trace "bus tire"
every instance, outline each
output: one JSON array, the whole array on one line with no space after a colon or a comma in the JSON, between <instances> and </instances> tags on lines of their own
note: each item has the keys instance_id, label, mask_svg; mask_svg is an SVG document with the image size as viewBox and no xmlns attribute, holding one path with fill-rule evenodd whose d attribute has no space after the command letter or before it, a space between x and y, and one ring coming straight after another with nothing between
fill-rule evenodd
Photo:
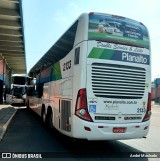
<instances>
[{"instance_id":1,"label":"bus tire","mask_svg":"<svg viewBox=\"0 0 160 161\"><path fill-rule=\"evenodd\" d=\"M43 123L46 123L46 119L45 108L42 108L41 116Z\"/></svg>"},{"instance_id":2,"label":"bus tire","mask_svg":"<svg viewBox=\"0 0 160 161\"><path fill-rule=\"evenodd\" d=\"M53 127L53 120L52 122L53 117L53 113L51 111L48 115L48 124L49 128L53 129L54 125Z\"/></svg>"},{"instance_id":3,"label":"bus tire","mask_svg":"<svg viewBox=\"0 0 160 161\"><path fill-rule=\"evenodd\" d=\"M53 120L53 115L52 108L49 106L47 110L47 114L46 118L47 122L47 126L52 129L53 127L53 123L52 118Z\"/></svg>"}]
</instances>

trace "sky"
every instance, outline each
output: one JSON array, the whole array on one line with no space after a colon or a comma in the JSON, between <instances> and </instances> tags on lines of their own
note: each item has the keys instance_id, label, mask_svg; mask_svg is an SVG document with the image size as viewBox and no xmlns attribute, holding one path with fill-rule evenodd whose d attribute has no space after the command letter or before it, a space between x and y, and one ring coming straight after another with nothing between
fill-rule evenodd
<instances>
[{"instance_id":1,"label":"sky","mask_svg":"<svg viewBox=\"0 0 160 161\"><path fill-rule=\"evenodd\" d=\"M25 48L27 67L27 73L37 62L50 48L61 36L77 18L81 13L97 12L118 15L130 18L138 21L143 23L148 28L150 36L151 44L151 66L152 82L155 78L160 77L160 53L159 49L160 43L160 33L159 29L160 21L160 0L57 0L22 0L23 10L24 31L25 39Z\"/></svg>"}]
</instances>

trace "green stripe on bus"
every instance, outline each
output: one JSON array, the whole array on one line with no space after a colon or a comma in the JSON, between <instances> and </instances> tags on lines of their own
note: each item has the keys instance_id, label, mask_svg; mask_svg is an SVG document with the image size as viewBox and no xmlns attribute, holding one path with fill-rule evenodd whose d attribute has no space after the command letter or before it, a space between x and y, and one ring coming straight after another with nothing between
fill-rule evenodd
<instances>
[{"instance_id":1,"label":"green stripe on bus","mask_svg":"<svg viewBox=\"0 0 160 161\"><path fill-rule=\"evenodd\" d=\"M101 53L100 59L109 59L109 61L112 57L114 52L114 50L106 49L104 51L103 49L102 55Z\"/></svg>"},{"instance_id":2,"label":"green stripe on bus","mask_svg":"<svg viewBox=\"0 0 160 161\"><path fill-rule=\"evenodd\" d=\"M111 59L114 52L114 50L99 48L93 48L88 56L88 58L92 58L105 59Z\"/></svg>"},{"instance_id":3,"label":"green stripe on bus","mask_svg":"<svg viewBox=\"0 0 160 161\"><path fill-rule=\"evenodd\" d=\"M88 57L89 58L100 58L100 57L102 54L104 50L103 48L93 48Z\"/></svg>"},{"instance_id":4,"label":"green stripe on bus","mask_svg":"<svg viewBox=\"0 0 160 161\"><path fill-rule=\"evenodd\" d=\"M111 40L116 40L129 42L135 44L139 44L145 46L147 48L149 48L149 40L140 40L132 38L120 36L111 35L104 33L89 32L88 33L88 39L92 39L99 38Z\"/></svg>"},{"instance_id":5,"label":"green stripe on bus","mask_svg":"<svg viewBox=\"0 0 160 161\"><path fill-rule=\"evenodd\" d=\"M62 79L61 69L60 66L60 62L58 62L54 64L53 67L52 80L57 80Z\"/></svg>"}]
</instances>

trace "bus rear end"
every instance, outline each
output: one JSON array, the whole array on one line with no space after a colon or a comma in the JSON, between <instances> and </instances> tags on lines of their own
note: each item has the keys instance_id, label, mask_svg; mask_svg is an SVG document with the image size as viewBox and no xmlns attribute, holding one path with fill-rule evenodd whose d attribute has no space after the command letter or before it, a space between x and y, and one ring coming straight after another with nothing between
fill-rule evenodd
<instances>
[{"instance_id":1,"label":"bus rear end","mask_svg":"<svg viewBox=\"0 0 160 161\"><path fill-rule=\"evenodd\" d=\"M113 140L126 139L141 138L146 136L149 129L151 110L151 82L150 59L150 48L148 32L146 28L142 23L123 17L95 13L91 13L89 16L88 43L87 61L86 88L80 89L77 97L76 110L76 114L83 122L81 125L84 132L80 133L89 140Z\"/></svg>"},{"instance_id":2,"label":"bus rear end","mask_svg":"<svg viewBox=\"0 0 160 161\"><path fill-rule=\"evenodd\" d=\"M25 103L26 95L26 84L29 78L28 76L21 74L14 74L12 77L11 92L12 97L11 99L11 103Z\"/></svg>"}]
</instances>

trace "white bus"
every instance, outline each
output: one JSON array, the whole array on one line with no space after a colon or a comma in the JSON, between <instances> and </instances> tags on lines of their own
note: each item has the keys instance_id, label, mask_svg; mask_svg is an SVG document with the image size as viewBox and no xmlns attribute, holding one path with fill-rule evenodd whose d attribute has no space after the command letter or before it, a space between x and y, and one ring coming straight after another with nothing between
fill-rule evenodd
<instances>
[{"instance_id":1,"label":"white bus","mask_svg":"<svg viewBox=\"0 0 160 161\"><path fill-rule=\"evenodd\" d=\"M10 93L6 94L6 102L9 103L13 104L14 103L25 103L26 95L26 89L27 83L29 80L30 79L28 75L24 74L13 74L11 77L11 89Z\"/></svg>"},{"instance_id":2,"label":"white bus","mask_svg":"<svg viewBox=\"0 0 160 161\"><path fill-rule=\"evenodd\" d=\"M49 123L50 126L55 128L60 132L70 137L91 140L118 140L125 139L142 138L146 136L149 130L151 110L151 78L150 55L150 42L147 28L141 23L124 17L93 12L88 14L82 14L60 38L36 64L31 70L29 74L36 79L35 87L35 91L27 97L27 106L41 116L43 121ZM120 24L114 32L106 31L105 26L108 23ZM116 31L121 33L117 36Z\"/></svg>"}]
</instances>

